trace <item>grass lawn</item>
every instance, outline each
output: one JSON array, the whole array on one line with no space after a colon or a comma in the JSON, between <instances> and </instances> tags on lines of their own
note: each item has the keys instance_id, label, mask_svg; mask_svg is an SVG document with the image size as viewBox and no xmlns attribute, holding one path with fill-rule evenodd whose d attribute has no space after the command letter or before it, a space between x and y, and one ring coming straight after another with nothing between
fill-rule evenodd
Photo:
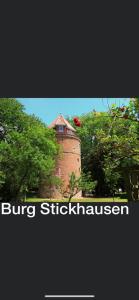
<instances>
[{"instance_id":1,"label":"grass lawn","mask_svg":"<svg viewBox=\"0 0 139 300\"><path fill-rule=\"evenodd\" d=\"M119 197L114 197L116 198L81 198L80 200L78 199L74 199L74 198L70 201L73 202L125 202L129 201L127 199L123 199ZM31 197L33 198L28 198L27 197L26 202L68 202L68 199L51 199L53 200L47 199L39 198Z\"/></svg>"}]
</instances>

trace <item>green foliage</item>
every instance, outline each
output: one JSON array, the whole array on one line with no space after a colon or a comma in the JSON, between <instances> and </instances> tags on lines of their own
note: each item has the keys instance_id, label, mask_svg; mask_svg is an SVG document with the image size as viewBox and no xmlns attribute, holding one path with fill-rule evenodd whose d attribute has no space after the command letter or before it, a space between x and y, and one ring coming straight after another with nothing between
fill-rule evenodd
<instances>
[{"instance_id":1,"label":"green foliage","mask_svg":"<svg viewBox=\"0 0 139 300\"><path fill-rule=\"evenodd\" d=\"M139 127L138 116L138 111L139 101L136 97L136 99L131 99L128 106L119 108L114 105L104 113L98 113L94 111L80 117L80 119L82 126L76 129L77 133L81 140L82 164L83 171L86 173L91 171L92 180L97 180L97 185L95 191L97 196L105 196L114 194L117 190L117 189L122 187L124 190L124 180L122 172L122 168L126 166L131 166L135 165L139 163L139 148L138 131ZM128 118L124 116L128 114Z\"/></svg>"},{"instance_id":2,"label":"green foliage","mask_svg":"<svg viewBox=\"0 0 139 300\"><path fill-rule=\"evenodd\" d=\"M97 182L98 181L92 181L92 177L90 173L88 172L87 174L83 173L81 175L79 182L79 186L83 193L84 192L93 192L96 186Z\"/></svg>"},{"instance_id":3,"label":"green foliage","mask_svg":"<svg viewBox=\"0 0 139 300\"><path fill-rule=\"evenodd\" d=\"M122 118L134 121L134 122L138 122L139 116L139 98L131 98L128 105L127 106L123 105L120 107L116 107L116 106L114 103L110 109L110 114L115 117Z\"/></svg>"},{"instance_id":4,"label":"green foliage","mask_svg":"<svg viewBox=\"0 0 139 300\"><path fill-rule=\"evenodd\" d=\"M5 181L5 176L3 172L1 170L0 173L0 189L1 187Z\"/></svg>"},{"instance_id":5,"label":"green foliage","mask_svg":"<svg viewBox=\"0 0 139 300\"><path fill-rule=\"evenodd\" d=\"M52 173L55 166L55 159L58 153L58 147L55 136L53 130L48 129L39 119L34 116L30 116L24 113L22 105L15 99L0 99L0 120L1 124L4 129L4 133L1 137L0 146L0 196L3 201L11 200L12 201L18 201L22 196L24 192L31 188L36 187L38 188L40 180L40 177L49 175Z\"/></svg>"},{"instance_id":6,"label":"green foliage","mask_svg":"<svg viewBox=\"0 0 139 300\"><path fill-rule=\"evenodd\" d=\"M69 176L69 184L66 189L63 189L62 185L61 187L61 191L62 195L68 197L70 202L71 200L78 192L83 191L93 191L96 185L96 182L94 181L92 181L91 176L90 174L83 174L79 177L78 178L74 172L72 172Z\"/></svg>"},{"instance_id":7,"label":"green foliage","mask_svg":"<svg viewBox=\"0 0 139 300\"><path fill-rule=\"evenodd\" d=\"M54 176L51 172L51 174L43 176L41 179L40 187L40 191L44 190L45 188L47 191L47 197L50 199L52 199L54 189L61 189L62 183L63 185L62 179L55 175ZM40 193L41 195L41 192Z\"/></svg>"}]
</instances>

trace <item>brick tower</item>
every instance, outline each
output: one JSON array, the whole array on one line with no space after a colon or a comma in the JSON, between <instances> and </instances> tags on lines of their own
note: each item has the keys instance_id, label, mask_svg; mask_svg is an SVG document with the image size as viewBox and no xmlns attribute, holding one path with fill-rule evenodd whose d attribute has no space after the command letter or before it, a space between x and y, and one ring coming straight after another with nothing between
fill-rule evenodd
<instances>
[{"instance_id":1,"label":"brick tower","mask_svg":"<svg viewBox=\"0 0 139 300\"><path fill-rule=\"evenodd\" d=\"M81 157L80 140L76 135L76 131L66 119L61 115L59 115L51 124L48 128L53 128L56 132L56 134L57 140L61 147L62 152L60 156L59 156L57 160L56 165L55 175L59 177L63 180L64 184L64 188L66 189L69 183L69 175L73 172L77 175L75 176L80 176L81 172ZM52 198L58 199L62 197L62 196L58 190L59 189L53 188L52 194ZM80 192L74 197L78 198L81 197L81 192ZM41 196L43 196L47 197L46 193ZM45 188L46 192L47 190L47 185Z\"/></svg>"}]
</instances>

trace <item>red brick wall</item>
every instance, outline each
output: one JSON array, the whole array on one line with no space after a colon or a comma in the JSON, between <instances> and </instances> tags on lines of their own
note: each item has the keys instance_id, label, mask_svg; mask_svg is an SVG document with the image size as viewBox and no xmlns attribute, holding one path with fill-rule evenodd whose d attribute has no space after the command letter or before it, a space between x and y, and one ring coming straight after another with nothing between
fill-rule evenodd
<instances>
[{"instance_id":1,"label":"red brick wall","mask_svg":"<svg viewBox=\"0 0 139 300\"><path fill-rule=\"evenodd\" d=\"M61 145L61 148L62 152L58 160L57 161L56 175L60 177L64 181L65 185L65 189L68 184L69 182L69 175L73 172L78 176L80 176L81 172L81 154L80 141L76 136L64 135L66 136L58 135L57 139L59 144ZM80 197L81 195L81 191L77 196L75 197ZM58 198L58 193L57 196Z\"/></svg>"},{"instance_id":2,"label":"red brick wall","mask_svg":"<svg viewBox=\"0 0 139 300\"><path fill-rule=\"evenodd\" d=\"M59 176L64 182L64 188L66 189L67 186L69 182L69 175L73 172L78 176L80 176L81 172L81 156L80 141L77 137L73 135L63 134L57 134L57 140L58 142L61 146L61 153L58 159L57 160L55 175ZM42 198L48 197L47 186L43 186L45 187L41 188L41 194L40 192ZM61 198L61 195L59 191L54 188L52 194L52 198ZM79 192L76 196L76 198L81 196L81 192Z\"/></svg>"}]
</instances>

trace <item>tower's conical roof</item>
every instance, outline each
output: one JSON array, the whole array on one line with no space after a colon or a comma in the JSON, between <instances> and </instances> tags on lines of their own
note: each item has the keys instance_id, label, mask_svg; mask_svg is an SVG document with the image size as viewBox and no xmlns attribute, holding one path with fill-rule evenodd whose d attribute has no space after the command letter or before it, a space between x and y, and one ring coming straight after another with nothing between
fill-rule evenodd
<instances>
[{"instance_id":1,"label":"tower's conical roof","mask_svg":"<svg viewBox=\"0 0 139 300\"><path fill-rule=\"evenodd\" d=\"M49 128L55 128L56 125L63 125L67 127L69 129L73 131L76 131L66 119L61 115L59 115L49 126Z\"/></svg>"}]
</instances>

